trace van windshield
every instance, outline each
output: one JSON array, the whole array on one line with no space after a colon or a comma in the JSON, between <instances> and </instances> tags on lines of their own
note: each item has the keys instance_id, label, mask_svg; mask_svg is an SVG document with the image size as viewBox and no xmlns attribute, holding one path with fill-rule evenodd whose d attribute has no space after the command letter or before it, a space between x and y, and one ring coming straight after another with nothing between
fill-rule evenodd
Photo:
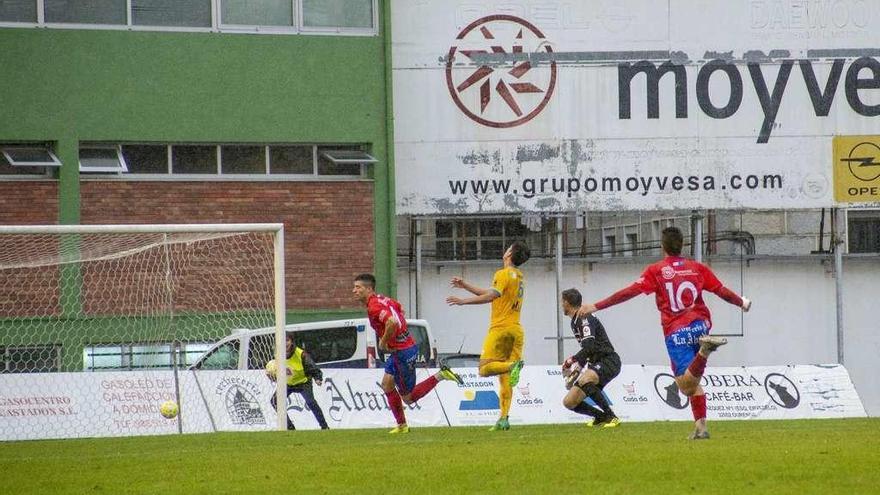
<instances>
[{"instance_id":1,"label":"van windshield","mask_svg":"<svg viewBox=\"0 0 880 495\"><path fill-rule=\"evenodd\" d=\"M305 350L317 364L349 360L356 354L358 340L357 329L353 326L295 331L295 344ZM253 336L250 340L248 355L248 369L263 369L268 361L274 359L275 339L274 334L262 334Z\"/></svg>"},{"instance_id":2,"label":"van windshield","mask_svg":"<svg viewBox=\"0 0 880 495\"><path fill-rule=\"evenodd\" d=\"M238 368L239 352L239 340L233 340L216 348L204 357L195 367L203 370L225 370Z\"/></svg>"},{"instance_id":3,"label":"van windshield","mask_svg":"<svg viewBox=\"0 0 880 495\"><path fill-rule=\"evenodd\" d=\"M351 359L356 354L358 341L357 328L353 326L342 327L310 330L295 333L297 344L309 353L317 364L328 362L342 361Z\"/></svg>"}]
</instances>

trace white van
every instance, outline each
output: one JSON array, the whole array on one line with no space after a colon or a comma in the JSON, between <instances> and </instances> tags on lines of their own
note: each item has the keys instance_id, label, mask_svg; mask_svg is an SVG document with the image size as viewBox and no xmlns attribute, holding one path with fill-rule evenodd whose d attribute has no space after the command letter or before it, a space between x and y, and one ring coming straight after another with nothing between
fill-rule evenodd
<instances>
[{"instance_id":1,"label":"white van","mask_svg":"<svg viewBox=\"0 0 880 495\"><path fill-rule=\"evenodd\" d=\"M384 366L385 355L376 348L376 336L367 318L313 322L287 325L286 331L295 333L295 344L307 351L318 365L328 368L366 368ZM275 327L256 329L236 329L205 352L190 368L198 370L263 369L268 361L274 359ZM422 366L435 367L437 357L436 344L427 321L407 319L408 329L419 347L418 363Z\"/></svg>"}]
</instances>

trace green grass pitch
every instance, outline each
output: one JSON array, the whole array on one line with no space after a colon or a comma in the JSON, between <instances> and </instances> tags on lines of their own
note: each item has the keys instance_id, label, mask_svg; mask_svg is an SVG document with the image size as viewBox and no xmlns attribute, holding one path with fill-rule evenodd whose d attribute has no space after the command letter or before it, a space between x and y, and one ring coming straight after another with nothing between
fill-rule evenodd
<instances>
[{"instance_id":1,"label":"green grass pitch","mask_svg":"<svg viewBox=\"0 0 880 495\"><path fill-rule=\"evenodd\" d=\"M880 493L880 419L711 422L712 440L686 441L691 425L685 422L624 423L616 429L594 430L581 425L514 426L509 432L489 432L484 428L413 428L409 435L390 436L385 429L242 433L14 442L0 443L0 469L3 494L299 494L338 493L441 494L479 493L494 494L724 494L851 494Z\"/></svg>"}]
</instances>

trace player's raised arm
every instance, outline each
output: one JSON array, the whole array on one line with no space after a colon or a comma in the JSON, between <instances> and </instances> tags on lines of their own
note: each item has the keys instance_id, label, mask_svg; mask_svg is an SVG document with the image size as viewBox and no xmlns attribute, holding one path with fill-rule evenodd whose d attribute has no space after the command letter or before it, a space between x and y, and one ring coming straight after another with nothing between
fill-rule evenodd
<instances>
[{"instance_id":1,"label":"player's raised arm","mask_svg":"<svg viewBox=\"0 0 880 495\"><path fill-rule=\"evenodd\" d=\"M622 289L612 294L612 295L593 304L588 303L584 304L579 308L577 313L579 317L584 318L588 315L600 310L626 301L640 294L644 291L638 281Z\"/></svg>"},{"instance_id":2,"label":"player's raised arm","mask_svg":"<svg viewBox=\"0 0 880 495\"><path fill-rule=\"evenodd\" d=\"M461 298L454 296L450 296L446 298L447 304L452 306L459 305L464 305L483 304L490 303L502 295L494 289L489 289L480 295L468 298Z\"/></svg>"},{"instance_id":3,"label":"player's raised arm","mask_svg":"<svg viewBox=\"0 0 880 495\"><path fill-rule=\"evenodd\" d=\"M700 268L703 273L703 277L705 282L704 289L709 291L715 294L722 299L731 304L740 307L744 312L748 312L751 306L750 300L737 294L723 285L720 281L710 269L704 265L700 265Z\"/></svg>"},{"instance_id":4,"label":"player's raised arm","mask_svg":"<svg viewBox=\"0 0 880 495\"><path fill-rule=\"evenodd\" d=\"M494 282L492 288L486 289L480 288L466 282L461 277L453 277L450 282L450 286L463 289L474 294L474 297L466 298L462 298L455 296L450 296L446 298L447 304L452 306L461 305L483 304L490 303L501 296L501 291L495 287Z\"/></svg>"},{"instance_id":5,"label":"player's raised arm","mask_svg":"<svg viewBox=\"0 0 880 495\"><path fill-rule=\"evenodd\" d=\"M481 296L492 290L478 287L466 282L466 281L459 277L453 277L450 282L451 287L460 288L466 290L470 292L476 296Z\"/></svg>"}]
</instances>

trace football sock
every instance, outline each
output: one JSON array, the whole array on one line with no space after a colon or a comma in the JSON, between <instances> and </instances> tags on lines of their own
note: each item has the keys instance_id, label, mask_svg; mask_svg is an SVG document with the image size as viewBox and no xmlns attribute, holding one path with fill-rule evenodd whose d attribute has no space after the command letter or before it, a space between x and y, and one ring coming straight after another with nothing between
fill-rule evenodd
<instances>
[{"instance_id":1,"label":"football sock","mask_svg":"<svg viewBox=\"0 0 880 495\"><path fill-rule=\"evenodd\" d=\"M706 396L703 394L699 395L694 395L690 397L690 403L693 415L695 421L706 418Z\"/></svg>"},{"instance_id":2,"label":"football sock","mask_svg":"<svg viewBox=\"0 0 880 495\"><path fill-rule=\"evenodd\" d=\"M599 387L595 383L591 383L586 386L583 389L590 399L592 399L602 411L604 415L614 416L614 413L611 408L610 405Z\"/></svg>"},{"instance_id":3,"label":"football sock","mask_svg":"<svg viewBox=\"0 0 880 495\"><path fill-rule=\"evenodd\" d=\"M493 361L482 365L479 368L481 375L487 376L500 375L506 373L508 373L513 363L508 362Z\"/></svg>"},{"instance_id":4,"label":"football sock","mask_svg":"<svg viewBox=\"0 0 880 495\"><path fill-rule=\"evenodd\" d=\"M707 358L702 355L698 353L688 367L688 371L696 378L700 378L704 373L707 362Z\"/></svg>"},{"instance_id":5,"label":"football sock","mask_svg":"<svg viewBox=\"0 0 880 495\"><path fill-rule=\"evenodd\" d=\"M406 420L401 397L397 391L395 390L386 393L386 395L388 402L390 408L398 425L405 424Z\"/></svg>"},{"instance_id":6,"label":"football sock","mask_svg":"<svg viewBox=\"0 0 880 495\"><path fill-rule=\"evenodd\" d=\"M512 388L510 384L510 378L508 374L499 374L500 390L500 417L507 417L511 406L512 398Z\"/></svg>"},{"instance_id":7,"label":"football sock","mask_svg":"<svg viewBox=\"0 0 880 495\"><path fill-rule=\"evenodd\" d=\"M429 392L437 385L438 381L436 377L433 375L419 383L414 387L410 397L413 402L417 401L424 396Z\"/></svg>"},{"instance_id":8,"label":"football sock","mask_svg":"<svg viewBox=\"0 0 880 495\"><path fill-rule=\"evenodd\" d=\"M571 410L579 414L591 416L597 418L603 415L602 411L593 407L589 405L585 402L580 402L575 408Z\"/></svg>"}]
</instances>

